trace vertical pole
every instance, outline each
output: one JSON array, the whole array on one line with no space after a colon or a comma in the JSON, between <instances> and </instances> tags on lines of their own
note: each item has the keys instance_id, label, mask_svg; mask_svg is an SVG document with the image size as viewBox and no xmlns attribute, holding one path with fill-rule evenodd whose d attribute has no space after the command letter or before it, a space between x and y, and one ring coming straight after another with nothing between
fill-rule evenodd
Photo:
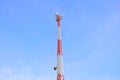
<instances>
[{"instance_id":1,"label":"vertical pole","mask_svg":"<svg viewBox=\"0 0 120 80\"><path fill-rule=\"evenodd\" d=\"M64 80L64 72L63 59L62 48L61 35L61 31L60 22L62 18L63 17L58 14L56 14L56 18L58 29L58 36L57 49L57 65L54 69L56 70L57 68L57 80Z\"/></svg>"}]
</instances>

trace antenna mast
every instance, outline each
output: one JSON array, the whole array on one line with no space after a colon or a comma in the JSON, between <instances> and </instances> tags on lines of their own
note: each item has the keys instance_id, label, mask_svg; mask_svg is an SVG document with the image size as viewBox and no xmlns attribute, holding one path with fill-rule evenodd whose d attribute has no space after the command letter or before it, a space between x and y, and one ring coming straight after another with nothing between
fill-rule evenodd
<instances>
[{"instance_id":1,"label":"antenna mast","mask_svg":"<svg viewBox=\"0 0 120 80\"><path fill-rule=\"evenodd\" d=\"M58 36L57 49L57 66L53 68L55 69L53 70L57 70L57 80L64 80L64 70L63 59L62 46L61 35L61 31L60 22L63 18L64 17L60 15L56 12L55 16L56 16L57 25L58 29Z\"/></svg>"}]
</instances>

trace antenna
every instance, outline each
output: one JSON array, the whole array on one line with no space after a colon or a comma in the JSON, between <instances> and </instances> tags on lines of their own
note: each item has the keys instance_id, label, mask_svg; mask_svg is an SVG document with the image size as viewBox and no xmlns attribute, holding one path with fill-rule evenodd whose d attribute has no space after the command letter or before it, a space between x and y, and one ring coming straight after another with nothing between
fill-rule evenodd
<instances>
[{"instance_id":1,"label":"antenna","mask_svg":"<svg viewBox=\"0 0 120 80\"><path fill-rule=\"evenodd\" d=\"M59 15L59 14L57 11L55 14L57 23L58 31L58 36L57 49L57 66L53 68L55 69L53 70L57 70L57 80L64 80L64 70L63 59L62 46L61 33L60 21L63 19L63 15Z\"/></svg>"}]
</instances>

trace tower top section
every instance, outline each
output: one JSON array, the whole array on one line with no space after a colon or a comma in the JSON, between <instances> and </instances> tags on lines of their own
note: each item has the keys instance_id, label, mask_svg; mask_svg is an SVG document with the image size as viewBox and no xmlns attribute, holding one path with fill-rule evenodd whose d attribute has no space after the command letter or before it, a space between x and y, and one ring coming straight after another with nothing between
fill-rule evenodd
<instances>
[{"instance_id":1,"label":"tower top section","mask_svg":"<svg viewBox=\"0 0 120 80\"><path fill-rule=\"evenodd\" d=\"M61 22L59 21L63 19L63 15L59 15L59 13L57 11L55 15L56 17L56 21L59 22Z\"/></svg>"}]
</instances>

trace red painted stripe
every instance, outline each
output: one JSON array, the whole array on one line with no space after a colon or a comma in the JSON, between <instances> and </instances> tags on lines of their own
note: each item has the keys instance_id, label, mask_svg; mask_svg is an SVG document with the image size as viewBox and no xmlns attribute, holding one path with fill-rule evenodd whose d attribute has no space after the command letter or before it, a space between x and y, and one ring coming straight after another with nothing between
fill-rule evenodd
<instances>
[{"instance_id":1,"label":"red painted stripe","mask_svg":"<svg viewBox=\"0 0 120 80\"><path fill-rule=\"evenodd\" d=\"M60 27L60 20L58 20L58 27Z\"/></svg>"},{"instance_id":2,"label":"red painted stripe","mask_svg":"<svg viewBox=\"0 0 120 80\"><path fill-rule=\"evenodd\" d=\"M64 75L63 75L59 73L58 72L57 79L58 80L64 80Z\"/></svg>"},{"instance_id":3,"label":"red painted stripe","mask_svg":"<svg viewBox=\"0 0 120 80\"><path fill-rule=\"evenodd\" d=\"M57 51L58 55L62 55L62 47L61 40L58 40L58 44L57 49L58 53Z\"/></svg>"},{"instance_id":4,"label":"red painted stripe","mask_svg":"<svg viewBox=\"0 0 120 80\"><path fill-rule=\"evenodd\" d=\"M59 15L57 17L58 27L60 27L60 21L61 19Z\"/></svg>"}]
</instances>

